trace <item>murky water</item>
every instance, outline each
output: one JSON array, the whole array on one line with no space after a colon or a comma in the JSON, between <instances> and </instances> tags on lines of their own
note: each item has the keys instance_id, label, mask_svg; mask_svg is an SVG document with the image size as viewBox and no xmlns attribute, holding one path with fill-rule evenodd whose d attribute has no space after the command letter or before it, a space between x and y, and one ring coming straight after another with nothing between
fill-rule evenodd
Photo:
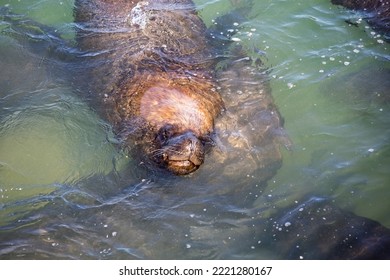
<instances>
[{"instance_id":1,"label":"murky water","mask_svg":"<svg viewBox=\"0 0 390 280\"><path fill-rule=\"evenodd\" d=\"M235 36L252 57L261 57L269 68L273 95L285 121L285 127L293 143L292 151L282 149L283 165L268 183L242 173L238 162L235 181L218 177L218 167L207 163L192 176L161 178L137 167L136 163L119 150L109 126L79 97L77 88L72 87L66 76L67 71L51 53L28 51L38 45L26 40L14 40L15 34L1 33L0 41L0 258L109 258L287 258L283 250L273 249L273 237L264 233L273 220L286 215L294 208L320 197L329 198L336 207L375 220L390 228L389 210L390 123L390 47L380 35L373 32L358 15L332 5L326 0L299 1L265 0L256 2L244 22L236 21L241 31ZM8 6L15 14L23 14L55 29L62 37L71 42L74 35L72 20L73 1L0 1L0 6ZM230 1L197 0L200 14L209 26L215 18L234 9ZM7 30L8 23L0 20L0 31ZM295 220L286 220L284 226L289 226ZM357 27L345 21L360 23ZM239 189L231 196L229 191Z\"/></svg>"}]
</instances>

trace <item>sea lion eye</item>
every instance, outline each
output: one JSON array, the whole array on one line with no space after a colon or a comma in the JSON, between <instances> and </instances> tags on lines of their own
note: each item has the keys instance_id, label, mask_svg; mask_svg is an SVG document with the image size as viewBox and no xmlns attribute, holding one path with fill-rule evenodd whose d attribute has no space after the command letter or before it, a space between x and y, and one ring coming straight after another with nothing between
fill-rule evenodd
<instances>
[{"instance_id":1,"label":"sea lion eye","mask_svg":"<svg viewBox=\"0 0 390 280\"><path fill-rule=\"evenodd\" d=\"M168 140L170 136L170 131L167 129L163 129L162 133L161 131L161 135L163 139L164 140Z\"/></svg>"},{"instance_id":2,"label":"sea lion eye","mask_svg":"<svg viewBox=\"0 0 390 280\"><path fill-rule=\"evenodd\" d=\"M174 134L174 127L171 125L165 125L165 126L161 128L158 134L158 137L161 142L165 142L171 138Z\"/></svg>"}]
</instances>

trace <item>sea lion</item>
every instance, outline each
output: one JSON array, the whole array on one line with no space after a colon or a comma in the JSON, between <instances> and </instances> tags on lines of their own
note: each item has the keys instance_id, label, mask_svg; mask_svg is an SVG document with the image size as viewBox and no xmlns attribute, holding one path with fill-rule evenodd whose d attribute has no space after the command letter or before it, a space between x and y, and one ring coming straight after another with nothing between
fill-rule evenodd
<instances>
[{"instance_id":1,"label":"sea lion","mask_svg":"<svg viewBox=\"0 0 390 280\"><path fill-rule=\"evenodd\" d=\"M181 141L175 138L176 125L197 125L182 134L185 139L194 137L201 142L218 141L218 149L213 149L214 153L229 163L216 179L207 178L207 188L217 185L222 186L218 191L203 193L208 199L191 196L191 201L177 203L177 196L169 199L158 190L145 188L140 195L130 196L138 203L130 203L127 190L123 199L109 198L108 203L99 204L99 224L109 224L111 229L119 228L126 232L120 239L107 239L106 231L99 248L109 248L107 256L112 258L147 257L151 258L183 256L183 248L191 244L191 250L184 249L184 254L198 249L200 254L192 253L191 257L212 256L211 252L217 248L229 258L248 255L248 247L253 253L259 246L267 246L280 258L389 258L389 230L372 221L340 210L327 202L316 199L278 211L271 218L262 215L267 205L252 209L247 208L258 184L272 177L280 164L280 156L276 139L280 138L282 122L271 96L266 73L259 72L250 59L237 53L228 53L232 58L220 65L221 71L214 71L216 62L210 50L204 46L209 42L203 35L204 27L198 20L190 2L168 1L153 1L156 10L144 8L149 4L139 2L135 4L125 1L77 1L78 8L76 14L79 21L78 43L84 52L78 55L88 60L79 68L83 70L92 69L88 80L91 100L99 102L107 119L111 121L118 134L124 138L124 145L135 143L147 148L146 144L156 145L154 141ZM25 224L21 232L19 222L5 228L0 234L1 258L27 258L102 257L102 251L97 255L93 255L99 233L96 229L96 219L89 219L96 209L95 201L88 202L80 208L72 206L66 199L69 189L65 187L59 203L49 204L26 215ZM181 15L189 16L197 24L185 23L194 30L202 30L199 38L192 38L178 32L183 26L172 26L175 37L160 39L170 41L158 47L159 35L144 27L156 21L161 10L164 16L161 20L179 20ZM161 219L158 210L183 208L175 215L167 214L175 220ZM156 242L178 248L180 256L168 251L155 250ZM238 195L229 194L229 203L225 203L222 192L232 187ZM62 237L61 246L53 246L46 236ZM150 209L137 206L142 202L156 201ZM203 108L210 110L199 117L187 113L192 112L198 113ZM176 236L186 237L171 243L171 229ZM204 116L213 116L214 127L211 121L201 122ZM188 116L188 122L174 123L184 115ZM145 219L164 225L150 227L150 223L144 223ZM178 111L177 115L163 115L172 108ZM102 183L99 178L92 178L91 186ZM237 199L246 208L239 208L231 199ZM229 180L229 184L217 184L212 180ZM36 223L31 223L31 218L45 216ZM211 202L207 212L201 202ZM208 139L196 136L205 130ZM177 233L177 225L186 225L181 232ZM188 42L187 49L175 49ZM244 250L243 255L237 255L234 250ZM135 250L131 250L141 241L143 245ZM42 235L35 235L37 224ZM159 32L172 32L163 27ZM203 103L198 103L198 92ZM96 237L91 244L91 233ZM189 193L197 194L193 187ZM201 157L197 154L191 162ZM152 199L161 195L160 201ZM193 213L203 213L197 218ZM77 232L72 233L71 228L77 228ZM158 131L153 125L162 126ZM212 137L214 132L218 134L218 138ZM64 224L77 225L68 228ZM161 27L157 23L155 32ZM58 211L62 212L59 222ZM144 18L146 12L150 18ZM18 246L12 244L28 244Z\"/></svg>"},{"instance_id":2,"label":"sea lion","mask_svg":"<svg viewBox=\"0 0 390 280\"><path fill-rule=\"evenodd\" d=\"M386 0L331 0L332 3L336 5L341 5L347 8L352 10L364 12L366 14L365 18L370 25L371 25L373 29L385 35L386 39L389 40L390 34L390 1Z\"/></svg>"},{"instance_id":3,"label":"sea lion","mask_svg":"<svg viewBox=\"0 0 390 280\"><path fill-rule=\"evenodd\" d=\"M214 123L224 106L214 74L215 63L206 36L206 27L197 14L193 2L188 0L128 1L97 0L93 1L77 0L75 17L79 27L77 40L79 47L91 57L89 63L101 64L92 71L90 77L92 86L89 90L92 96L100 100L106 117L127 148L134 145L144 153L148 159L176 174L187 174L196 170L203 163L207 145L212 142L211 137L214 130Z\"/></svg>"}]
</instances>

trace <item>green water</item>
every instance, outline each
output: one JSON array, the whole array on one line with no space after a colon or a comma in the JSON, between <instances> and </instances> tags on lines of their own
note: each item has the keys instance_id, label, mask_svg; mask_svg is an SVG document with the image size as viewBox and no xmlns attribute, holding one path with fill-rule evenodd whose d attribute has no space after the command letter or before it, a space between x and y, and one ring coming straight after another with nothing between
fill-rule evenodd
<instances>
[{"instance_id":1,"label":"green water","mask_svg":"<svg viewBox=\"0 0 390 280\"><path fill-rule=\"evenodd\" d=\"M244 46L250 56L262 58L267 66L272 70L270 74L273 96L285 121L285 128L294 145L291 151L283 149L283 166L268 184L254 206L273 205L263 214L270 217L280 209L300 201L307 196L329 196L342 208L375 220L389 227L390 169L390 84L390 47L379 34L375 33L355 14L333 5L328 0L295 1L273 0L255 1L246 21L238 23L241 29L236 36ZM0 220L0 226L6 225L32 210L40 208L52 200L32 201L8 207L9 203L52 193L65 185L71 187L84 179L122 170L132 162L116 149L110 130L104 122L66 86L42 90L36 57L29 58L23 48L7 36L0 36L1 53L15 53L15 64L9 55L2 56L1 81L9 79L13 91L4 86L0 90ZM73 35L72 23L73 1L2 1L0 6L8 6L13 13L21 14L57 29L63 38L71 39ZM233 9L231 2L227 0L197 0L197 4L202 17L208 25L213 24L213 19ZM20 54L31 61L36 78L20 84L14 76L9 77L5 67L27 67L19 61ZM134 232L130 237L141 243L141 238ZM358 27L350 25L344 21L360 22ZM78 202L70 193L67 197L74 203ZM7 27L0 20L0 31Z\"/></svg>"},{"instance_id":2,"label":"green water","mask_svg":"<svg viewBox=\"0 0 390 280\"><path fill-rule=\"evenodd\" d=\"M250 14L252 20L244 23L245 27L240 37L248 48L256 48L266 52L267 64L272 70L271 76L273 95L285 120L285 126L294 144L293 152L284 152L284 165L269 185L267 191L275 197L282 196L281 200L275 199L275 207L287 205L307 193L332 196L343 207L363 216L373 218L390 227L389 211L390 183L389 169L390 163L389 145L390 131L389 95L390 91L389 73L390 47L380 35L374 32L361 19L361 15L347 11L324 0L316 1L255 1L255 6ZM214 7L222 11L229 9L224 0L209 4L204 1L206 22L211 22L214 13L207 13ZM361 73L362 80L358 83L348 73ZM344 21L360 22L358 28L348 24ZM387 96L387 102L378 96ZM263 197L257 201L261 205Z\"/></svg>"}]
</instances>

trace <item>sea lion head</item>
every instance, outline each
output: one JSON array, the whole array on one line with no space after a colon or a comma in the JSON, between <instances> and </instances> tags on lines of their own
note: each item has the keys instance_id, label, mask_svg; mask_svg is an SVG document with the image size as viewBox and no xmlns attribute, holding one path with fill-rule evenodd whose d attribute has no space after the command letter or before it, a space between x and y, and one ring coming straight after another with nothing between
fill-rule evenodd
<instances>
[{"instance_id":1,"label":"sea lion head","mask_svg":"<svg viewBox=\"0 0 390 280\"><path fill-rule=\"evenodd\" d=\"M205 150L204 142L195 135L191 130L179 131L177 127L173 125L167 124L158 131L155 142L158 149L153 152L153 160L166 168L173 173L179 175L185 175L197 170L204 160Z\"/></svg>"},{"instance_id":2,"label":"sea lion head","mask_svg":"<svg viewBox=\"0 0 390 280\"><path fill-rule=\"evenodd\" d=\"M186 175L198 169L204 160L206 147L212 142L210 136L213 132L214 120L219 113L222 101L219 95L210 89L212 85L203 80L197 81L196 78L175 79L163 75L157 76L147 77L140 81L144 87L131 91L138 93L137 105L137 113L146 125L150 134L148 137L142 136L139 142L143 144L149 159L171 172L177 175Z\"/></svg>"}]
</instances>

